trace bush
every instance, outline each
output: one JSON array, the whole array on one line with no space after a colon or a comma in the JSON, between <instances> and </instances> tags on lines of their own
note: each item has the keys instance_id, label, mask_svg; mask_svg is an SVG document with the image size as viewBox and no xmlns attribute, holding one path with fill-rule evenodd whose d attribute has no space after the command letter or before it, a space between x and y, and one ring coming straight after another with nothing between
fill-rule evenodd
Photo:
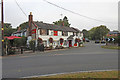
<instances>
[{"instance_id":1,"label":"bush","mask_svg":"<svg viewBox=\"0 0 120 80\"><path fill-rule=\"evenodd\" d=\"M78 43L81 44L83 44L83 42Z\"/></svg>"},{"instance_id":2,"label":"bush","mask_svg":"<svg viewBox=\"0 0 120 80\"><path fill-rule=\"evenodd\" d=\"M8 55L13 54L15 54L15 49L11 47L10 46L8 53Z\"/></svg>"},{"instance_id":3,"label":"bush","mask_svg":"<svg viewBox=\"0 0 120 80\"><path fill-rule=\"evenodd\" d=\"M59 49L64 49L64 47L62 46L60 46Z\"/></svg>"},{"instance_id":4,"label":"bush","mask_svg":"<svg viewBox=\"0 0 120 80\"><path fill-rule=\"evenodd\" d=\"M34 53L35 49L35 40L31 40L29 43L29 46L31 50L33 50Z\"/></svg>"},{"instance_id":5,"label":"bush","mask_svg":"<svg viewBox=\"0 0 120 80\"><path fill-rule=\"evenodd\" d=\"M53 46L49 46L50 49L53 49Z\"/></svg>"},{"instance_id":6,"label":"bush","mask_svg":"<svg viewBox=\"0 0 120 80\"><path fill-rule=\"evenodd\" d=\"M14 46L17 47L26 46L27 40L27 38L23 36L21 37L23 38L18 39L14 39Z\"/></svg>"}]
</instances>

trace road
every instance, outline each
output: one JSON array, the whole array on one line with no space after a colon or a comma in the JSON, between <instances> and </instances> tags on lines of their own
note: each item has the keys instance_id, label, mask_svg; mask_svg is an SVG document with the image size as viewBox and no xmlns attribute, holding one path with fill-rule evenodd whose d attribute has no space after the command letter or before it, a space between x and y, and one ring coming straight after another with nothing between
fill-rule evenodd
<instances>
[{"instance_id":1,"label":"road","mask_svg":"<svg viewBox=\"0 0 120 80\"><path fill-rule=\"evenodd\" d=\"M18 78L32 76L38 75L42 75L58 73L71 72L82 71L99 70L105 70L118 69L118 50L106 49L104 49L100 47L102 45L95 44L92 42L85 44L85 47L77 48L65 49L67 50L54 51L46 52L42 53L38 52L34 54L26 54L19 56L14 56L4 57L2 60L3 64L2 69L3 67L3 78Z\"/></svg>"}]
</instances>

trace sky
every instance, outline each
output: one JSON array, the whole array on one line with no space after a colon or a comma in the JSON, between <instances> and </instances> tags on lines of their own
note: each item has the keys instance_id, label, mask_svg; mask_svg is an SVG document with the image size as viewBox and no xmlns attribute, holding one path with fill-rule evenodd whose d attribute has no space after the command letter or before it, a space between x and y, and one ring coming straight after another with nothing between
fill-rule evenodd
<instances>
[{"instance_id":1,"label":"sky","mask_svg":"<svg viewBox=\"0 0 120 80\"><path fill-rule=\"evenodd\" d=\"M43 0L16 0L18 2L22 9L22 10L26 13L24 14L23 13L17 5L15 1L15 0L4 0L4 21L8 23L12 23L10 24L15 28L21 24L22 23L28 21L28 16L32 11L33 16L33 20L36 21L43 21L44 23L48 23L52 24L53 22L58 20L64 17L65 16L67 16L70 24L71 24L71 27L75 27L81 30L84 29L90 30L92 28L101 25L105 25L111 30L118 30L118 1L120 0L46 0L48 1L55 4L67 9L85 16L90 17L95 19L104 21L105 22L101 22L89 19L86 18L69 12L54 6L50 4L49 4ZM27 16L25 16L25 14L26 14ZM63 14L62 16L60 15Z\"/></svg>"}]
</instances>

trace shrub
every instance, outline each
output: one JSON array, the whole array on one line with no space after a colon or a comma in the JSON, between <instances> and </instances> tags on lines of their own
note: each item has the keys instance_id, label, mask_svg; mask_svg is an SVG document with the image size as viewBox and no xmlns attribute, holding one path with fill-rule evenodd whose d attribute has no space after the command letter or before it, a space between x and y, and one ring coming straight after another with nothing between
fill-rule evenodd
<instances>
[{"instance_id":1,"label":"shrub","mask_svg":"<svg viewBox=\"0 0 120 80\"><path fill-rule=\"evenodd\" d=\"M25 46L26 46L27 40L27 38L23 36L21 37L23 38L18 39L14 39L14 46L18 47Z\"/></svg>"},{"instance_id":2,"label":"shrub","mask_svg":"<svg viewBox=\"0 0 120 80\"><path fill-rule=\"evenodd\" d=\"M20 39L14 39L14 46L16 47L20 47L22 42Z\"/></svg>"},{"instance_id":3,"label":"shrub","mask_svg":"<svg viewBox=\"0 0 120 80\"><path fill-rule=\"evenodd\" d=\"M53 48L52 44L51 46L49 46L50 49L54 49Z\"/></svg>"},{"instance_id":4,"label":"shrub","mask_svg":"<svg viewBox=\"0 0 120 80\"><path fill-rule=\"evenodd\" d=\"M34 53L35 49L35 40L31 40L29 43L29 46L31 50L33 50Z\"/></svg>"}]
</instances>

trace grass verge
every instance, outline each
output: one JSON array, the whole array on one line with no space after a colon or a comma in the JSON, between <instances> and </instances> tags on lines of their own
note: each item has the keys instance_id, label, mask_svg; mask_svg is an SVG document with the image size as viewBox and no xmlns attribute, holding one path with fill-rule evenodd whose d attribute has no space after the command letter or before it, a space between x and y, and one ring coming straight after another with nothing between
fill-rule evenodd
<instances>
[{"instance_id":1,"label":"grass verge","mask_svg":"<svg viewBox=\"0 0 120 80\"><path fill-rule=\"evenodd\" d=\"M101 72L85 72L77 73L63 74L51 76L47 76L39 77L40 78L118 78L118 71L105 71Z\"/></svg>"},{"instance_id":2,"label":"grass verge","mask_svg":"<svg viewBox=\"0 0 120 80\"><path fill-rule=\"evenodd\" d=\"M110 46L104 45L106 46L101 46L102 48L111 49L116 49L120 50L120 46Z\"/></svg>"}]
</instances>

